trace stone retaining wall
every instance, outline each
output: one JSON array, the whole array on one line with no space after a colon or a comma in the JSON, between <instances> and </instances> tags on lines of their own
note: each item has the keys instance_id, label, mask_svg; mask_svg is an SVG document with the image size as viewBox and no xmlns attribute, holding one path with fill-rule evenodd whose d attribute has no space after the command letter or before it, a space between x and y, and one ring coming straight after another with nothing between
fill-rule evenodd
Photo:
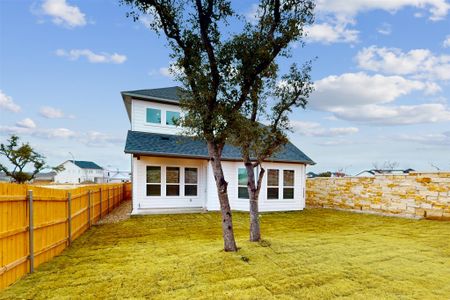
<instances>
[{"instance_id":1,"label":"stone retaining wall","mask_svg":"<svg viewBox=\"0 0 450 300\"><path fill-rule=\"evenodd\" d=\"M315 178L307 179L306 190L306 207L319 207L389 215L395 215L405 217L450 220L450 172L444 172L424 173L415 172L404 175L377 175L372 177Z\"/></svg>"}]
</instances>

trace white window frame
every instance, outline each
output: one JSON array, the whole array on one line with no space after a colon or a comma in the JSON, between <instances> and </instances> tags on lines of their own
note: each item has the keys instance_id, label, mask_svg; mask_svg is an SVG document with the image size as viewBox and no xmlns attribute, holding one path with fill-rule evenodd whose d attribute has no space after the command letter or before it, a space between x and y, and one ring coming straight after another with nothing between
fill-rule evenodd
<instances>
[{"instance_id":1,"label":"white window frame","mask_svg":"<svg viewBox=\"0 0 450 300\"><path fill-rule=\"evenodd\" d=\"M162 184L163 178L163 168L161 165L157 165L151 164L153 165L146 165L145 168L145 196L151 198L155 198L162 197L163 195L163 182ZM159 167L160 169L160 182L158 183L148 183L147 180L147 167ZM160 187L160 195L147 195L147 186L149 185L159 185Z\"/></svg>"},{"instance_id":2,"label":"white window frame","mask_svg":"<svg viewBox=\"0 0 450 300\"><path fill-rule=\"evenodd\" d=\"M179 111L166 109L165 111L164 109L164 125L170 127L178 127L175 125L171 124L167 124L167 114L168 112L177 113L179 114L179 118L181 118L181 112Z\"/></svg>"},{"instance_id":3,"label":"white window frame","mask_svg":"<svg viewBox=\"0 0 450 300\"><path fill-rule=\"evenodd\" d=\"M281 189L280 180L280 169L278 168L269 168L267 169L266 184L266 199L269 201L275 200L275 201L280 199L280 187ZM269 187L269 172L270 170L274 170L278 171L278 185L276 186L270 185ZM269 188L278 188L278 198L269 198L269 191L268 193Z\"/></svg>"},{"instance_id":4,"label":"white window frame","mask_svg":"<svg viewBox=\"0 0 450 300\"><path fill-rule=\"evenodd\" d=\"M240 199L246 200L250 199L250 196L248 192L248 187L247 182L245 185L239 184L239 170L244 170L246 175L248 176L245 166L244 168L238 167L237 170L237 198ZM248 198L243 198L239 196L239 188L243 188L244 186L247 190L248 196Z\"/></svg>"},{"instance_id":5,"label":"white window frame","mask_svg":"<svg viewBox=\"0 0 450 300\"><path fill-rule=\"evenodd\" d=\"M165 170L164 175L164 189L165 197L169 197L170 198L175 197L173 198L178 198L182 196L181 187L182 189L182 183L184 180L184 176L182 176L182 173L184 173L184 168L181 166L171 165L167 165L165 166L164 167ZM179 179L178 184L174 183L169 183L167 182L167 178L168 168L178 168L179 170ZM178 185L179 189L179 191L178 195L167 195L167 187L170 185ZM184 189L184 184L183 187Z\"/></svg>"},{"instance_id":6,"label":"white window frame","mask_svg":"<svg viewBox=\"0 0 450 300\"><path fill-rule=\"evenodd\" d=\"M199 168L197 167L191 167L187 166L182 168L183 170L183 189L182 187L184 197L197 198L199 195ZM186 169L195 169L196 171L197 178L196 180L197 182L195 184L191 183L186 183L186 178L185 173L186 175ZM197 187L197 191L196 195L186 195L185 191L186 193L185 187L187 186L195 186Z\"/></svg>"},{"instance_id":7,"label":"white window frame","mask_svg":"<svg viewBox=\"0 0 450 300\"><path fill-rule=\"evenodd\" d=\"M165 115L165 111L161 108L159 108L151 106L146 106L145 109L145 123L146 125L155 126L160 126L160 127L164 125L165 123L165 121L163 119L163 115ZM148 109L159 110L161 115L160 118L160 123L156 123L148 122L147 119L147 111Z\"/></svg>"},{"instance_id":8,"label":"white window frame","mask_svg":"<svg viewBox=\"0 0 450 300\"><path fill-rule=\"evenodd\" d=\"M283 174L282 179L283 179L282 184L282 199L285 200L294 200L295 198L295 173L296 173L294 169L284 169L282 170ZM293 185L291 186L285 185L284 182L284 178L285 174L283 173L286 171L292 171L293 173ZM284 191L285 188L292 188L293 192L293 197L291 198L285 198Z\"/></svg>"}]
</instances>

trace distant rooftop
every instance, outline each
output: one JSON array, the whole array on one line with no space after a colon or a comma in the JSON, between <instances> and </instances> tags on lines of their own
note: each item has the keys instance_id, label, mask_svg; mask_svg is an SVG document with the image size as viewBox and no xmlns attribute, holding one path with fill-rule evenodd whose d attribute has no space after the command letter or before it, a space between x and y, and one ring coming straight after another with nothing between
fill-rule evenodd
<instances>
[{"instance_id":1,"label":"distant rooftop","mask_svg":"<svg viewBox=\"0 0 450 300\"><path fill-rule=\"evenodd\" d=\"M87 161L69 160L73 163L79 167L83 169L104 169L95 163L91 161Z\"/></svg>"}]
</instances>

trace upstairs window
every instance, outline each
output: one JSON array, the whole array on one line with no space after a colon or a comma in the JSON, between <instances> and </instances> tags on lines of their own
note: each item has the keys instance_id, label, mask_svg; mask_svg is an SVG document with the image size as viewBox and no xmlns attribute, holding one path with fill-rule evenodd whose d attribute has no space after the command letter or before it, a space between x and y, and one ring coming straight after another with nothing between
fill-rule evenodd
<instances>
[{"instance_id":1,"label":"upstairs window","mask_svg":"<svg viewBox=\"0 0 450 300\"><path fill-rule=\"evenodd\" d=\"M179 112L167 111L166 112L166 125L176 125L176 123L180 117L180 113Z\"/></svg>"},{"instance_id":2,"label":"upstairs window","mask_svg":"<svg viewBox=\"0 0 450 300\"><path fill-rule=\"evenodd\" d=\"M295 173L294 170L284 170L283 173L283 199L294 199L294 177Z\"/></svg>"},{"instance_id":3,"label":"upstairs window","mask_svg":"<svg viewBox=\"0 0 450 300\"><path fill-rule=\"evenodd\" d=\"M247 173L245 168L239 168L238 171L238 198L245 199L249 199L249 194L247 185L248 181L247 177L248 179Z\"/></svg>"},{"instance_id":4,"label":"upstairs window","mask_svg":"<svg viewBox=\"0 0 450 300\"><path fill-rule=\"evenodd\" d=\"M161 196L161 167L157 166L147 166L146 173L146 177L147 187L146 192L147 196Z\"/></svg>"},{"instance_id":5,"label":"upstairs window","mask_svg":"<svg viewBox=\"0 0 450 300\"><path fill-rule=\"evenodd\" d=\"M180 168L178 167L167 167L166 170L166 196L179 196L180 194Z\"/></svg>"},{"instance_id":6,"label":"upstairs window","mask_svg":"<svg viewBox=\"0 0 450 300\"><path fill-rule=\"evenodd\" d=\"M198 194L198 169L196 168L185 168L184 171L185 176L184 177L185 184L184 189L185 196L197 196Z\"/></svg>"},{"instance_id":7,"label":"upstairs window","mask_svg":"<svg viewBox=\"0 0 450 300\"><path fill-rule=\"evenodd\" d=\"M147 108L146 113L146 122L149 123L157 124L161 124L161 109Z\"/></svg>"},{"instance_id":8,"label":"upstairs window","mask_svg":"<svg viewBox=\"0 0 450 300\"><path fill-rule=\"evenodd\" d=\"M268 169L267 182L267 199L279 199L279 170L275 169Z\"/></svg>"}]
</instances>

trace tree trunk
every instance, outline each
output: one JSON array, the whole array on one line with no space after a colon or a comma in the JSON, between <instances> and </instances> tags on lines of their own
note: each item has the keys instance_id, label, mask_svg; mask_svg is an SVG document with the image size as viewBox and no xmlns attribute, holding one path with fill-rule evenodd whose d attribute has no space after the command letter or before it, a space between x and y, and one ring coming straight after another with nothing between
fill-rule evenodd
<instances>
[{"instance_id":1,"label":"tree trunk","mask_svg":"<svg viewBox=\"0 0 450 300\"><path fill-rule=\"evenodd\" d=\"M220 152L215 144L208 142L208 149L210 157L215 180L218 192L218 196L220 204L222 216L222 226L224 245L224 250L226 251L233 252L237 251L237 248L234 236L231 209L229 204L229 200L227 190L228 183L225 180L222 167L220 153Z\"/></svg>"},{"instance_id":2,"label":"tree trunk","mask_svg":"<svg viewBox=\"0 0 450 300\"><path fill-rule=\"evenodd\" d=\"M261 184L264 172L263 168L258 175L258 180L256 183L254 169L253 165L248 158L245 163L248 179L248 185L250 208L250 242L257 242L261 240L260 226L259 217L259 210L258 203Z\"/></svg>"}]
</instances>

